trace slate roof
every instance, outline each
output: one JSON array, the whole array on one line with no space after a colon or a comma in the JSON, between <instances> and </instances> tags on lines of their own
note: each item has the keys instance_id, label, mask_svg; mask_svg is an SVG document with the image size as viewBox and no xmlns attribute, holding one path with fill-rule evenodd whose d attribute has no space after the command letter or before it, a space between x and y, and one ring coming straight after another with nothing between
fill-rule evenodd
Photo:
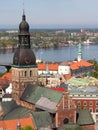
<instances>
[{"instance_id":1,"label":"slate roof","mask_svg":"<svg viewBox=\"0 0 98 130\"><path fill-rule=\"evenodd\" d=\"M90 125L94 124L94 121L90 112L88 109L82 109L78 110L78 112L79 116L77 120L77 124L82 125L80 126L85 125Z\"/></svg>"},{"instance_id":2,"label":"slate roof","mask_svg":"<svg viewBox=\"0 0 98 130\"><path fill-rule=\"evenodd\" d=\"M53 125L52 120L48 112L46 111L43 111L39 112L32 112L32 118L34 122L36 130L37 129L41 128L45 127L45 128L49 126L51 126L53 129Z\"/></svg>"},{"instance_id":3,"label":"slate roof","mask_svg":"<svg viewBox=\"0 0 98 130\"><path fill-rule=\"evenodd\" d=\"M6 115L15 108L17 107L17 105L15 101L13 99L12 101L4 102L0 102L0 106L1 106L5 117L5 115ZM0 116L0 118L1 118L1 117Z\"/></svg>"},{"instance_id":4,"label":"slate roof","mask_svg":"<svg viewBox=\"0 0 98 130\"><path fill-rule=\"evenodd\" d=\"M7 101L9 102L4 102L0 103L1 104L4 115L2 116L0 116L0 120L4 120L17 119L22 118L29 117L31 112L33 111L29 109L21 106L19 106L14 102L16 101Z\"/></svg>"},{"instance_id":5,"label":"slate roof","mask_svg":"<svg viewBox=\"0 0 98 130\"><path fill-rule=\"evenodd\" d=\"M37 104L36 103L41 97L45 97L51 101L57 104L58 104L63 96L63 93L61 92L57 92L59 91L52 90L48 88L36 86L30 85L28 85L23 94L21 97L21 100L23 100L33 104Z\"/></svg>"},{"instance_id":6,"label":"slate roof","mask_svg":"<svg viewBox=\"0 0 98 130\"><path fill-rule=\"evenodd\" d=\"M9 118L9 120L12 119L17 119L29 117L31 112L33 111L29 109L24 107L18 106L18 107L14 109L9 113L5 116L4 115L4 120L8 120Z\"/></svg>"}]
</instances>

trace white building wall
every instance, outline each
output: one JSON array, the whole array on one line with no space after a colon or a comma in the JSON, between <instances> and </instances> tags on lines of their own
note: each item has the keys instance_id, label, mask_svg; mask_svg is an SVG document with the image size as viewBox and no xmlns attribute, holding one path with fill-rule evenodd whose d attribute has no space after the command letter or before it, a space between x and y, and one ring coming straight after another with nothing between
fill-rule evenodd
<instances>
[{"instance_id":1,"label":"white building wall","mask_svg":"<svg viewBox=\"0 0 98 130\"><path fill-rule=\"evenodd\" d=\"M42 71L44 70L38 70L38 75L42 74L46 74L46 70ZM57 71L53 71L49 70L49 74L57 74L59 72Z\"/></svg>"},{"instance_id":2,"label":"white building wall","mask_svg":"<svg viewBox=\"0 0 98 130\"><path fill-rule=\"evenodd\" d=\"M59 65L58 68L58 72L60 75L63 74L70 74L71 73L70 68L70 66Z\"/></svg>"},{"instance_id":3,"label":"white building wall","mask_svg":"<svg viewBox=\"0 0 98 130\"><path fill-rule=\"evenodd\" d=\"M11 101L12 101L12 98L2 98L2 102Z\"/></svg>"}]
</instances>

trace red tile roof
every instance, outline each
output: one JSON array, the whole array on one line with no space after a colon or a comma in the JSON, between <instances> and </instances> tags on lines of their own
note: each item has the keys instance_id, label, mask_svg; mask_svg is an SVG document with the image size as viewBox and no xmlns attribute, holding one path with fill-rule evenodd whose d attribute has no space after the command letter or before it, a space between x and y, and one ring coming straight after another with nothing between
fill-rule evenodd
<instances>
[{"instance_id":1,"label":"red tile roof","mask_svg":"<svg viewBox=\"0 0 98 130\"><path fill-rule=\"evenodd\" d=\"M34 130L34 125L31 117L27 118L18 119L10 120L4 120L0 121L0 128L7 129L5 130L9 129L12 130L16 130L18 121L21 125L21 129L22 128L26 126L31 126Z\"/></svg>"},{"instance_id":2,"label":"red tile roof","mask_svg":"<svg viewBox=\"0 0 98 130\"><path fill-rule=\"evenodd\" d=\"M64 75L66 80L68 80L74 76L71 76L70 74L66 74Z\"/></svg>"},{"instance_id":3,"label":"red tile roof","mask_svg":"<svg viewBox=\"0 0 98 130\"><path fill-rule=\"evenodd\" d=\"M38 70L46 70L46 66L48 65L48 69L51 71L58 71L58 64L38 64Z\"/></svg>"},{"instance_id":4,"label":"red tile roof","mask_svg":"<svg viewBox=\"0 0 98 130\"><path fill-rule=\"evenodd\" d=\"M64 92L65 90L65 88L51 88L49 89L60 91L60 92Z\"/></svg>"},{"instance_id":5,"label":"red tile roof","mask_svg":"<svg viewBox=\"0 0 98 130\"><path fill-rule=\"evenodd\" d=\"M12 79L12 74L10 73L6 73L0 78L2 79L6 79L4 78L8 79Z\"/></svg>"},{"instance_id":6,"label":"red tile roof","mask_svg":"<svg viewBox=\"0 0 98 130\"><path fill-rule=\"evenodd\" d=\"M72 70L80 69L78 68L82 66L83 66L87 67L92 66L94 65L86 61L82 60L81 61L77 62L79 61L75 62L72 62L74 63L70 65L72 66L70 66Z\"/></svg>"}]
</instances>

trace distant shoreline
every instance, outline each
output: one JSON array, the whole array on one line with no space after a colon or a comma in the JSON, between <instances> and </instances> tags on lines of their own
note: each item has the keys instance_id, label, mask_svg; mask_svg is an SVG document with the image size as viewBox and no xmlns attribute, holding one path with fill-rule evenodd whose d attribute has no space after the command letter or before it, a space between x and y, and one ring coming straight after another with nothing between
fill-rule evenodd
<instances>
[{"instance_id":1,"label":"distant shoreline","mask_svg":"<svg viewBox=\"0 0 98 130\"><path fill-rule=\"evenodd\" d=\"M71 32L76 31L76 32L80 31L82 27L73 28L69 27L70 28L64 27L65 28L61 27L62 28L58 27L60 28L55 27L53 28L54 27L49 28L47 27L43 28L33 27L35 28L30 28L30 32L34 32L38 31L36 32L41 31L54 31L61 30L65 30L69 32ZM12 30L16 31L20 30L19 29L15 27L16 28L4 28L0 27L0 31L14 31ZM98 33L98 27L86 27L82 29L93 31L97 31Z\"/></svg>"}]
</instances>

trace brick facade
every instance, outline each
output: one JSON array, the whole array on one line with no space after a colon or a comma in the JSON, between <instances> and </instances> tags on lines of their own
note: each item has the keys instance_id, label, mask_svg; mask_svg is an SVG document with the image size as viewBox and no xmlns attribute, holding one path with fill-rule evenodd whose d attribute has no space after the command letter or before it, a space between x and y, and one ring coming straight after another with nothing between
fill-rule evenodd
<instances>
[{"instance_id":1,"label":"brick facade","mask_svg":"<svg viewBox=\"0 0 98 130\"><path fill-rule=\"evenodd\" d=\"M79 108L85 108L89 109L95 122L97 122L98 120L98 116L97 118L98 114L98 99L96 98L91 97L93 98L87 98L83 97L85 98L72 98L72 99L75 103L78 109Z\"/></svg>"},{"instance_id":2,"label":"brick facade","mask_svg":"<svg viewBox=\"0 0 98 130\"><path fill-rule=\"evenodd\" d=\"M63 96L63 97L60 102L57 106L57 110L53 119L55 124L56 124L56 127L60 127L60 126L64 125L64 119L66 118L70 121L76 123L76 106L75 105L69 96L69 93L65 92ZM33 110L37 110L36 109L34 104L31 104L25 101L20 100L16 100L17 104L28 108Z\"/></svg>"},{"instance_id":3,"label":"brick facade","mask_svg":"<svg viewBox=\"0 0 98 130\"><path fill-rule=\"evenodd\" d=\"M12 95L13 99L18 100L19 100L21 96L27 85L28 84L36 84L38 82L38 78L37 67L33 68L18 68L12 67L12 82L13 86L12 91Z\"/></svg>"},{"instance_id":4,"label":"brick facade","mask_svg":"<svg viewBox=\"0 0 98 130\"><path fill-rule=\"evenodd\" d=\"M69 96L69 93L65 92L63 97L59 104L57 106L56 118L55 116L56 120L56 123L57 127L61 127L60 126L64 125L64 119L66 118L71 122L72 122L76 123L76 107L74 103Z\"/></svg>"}]
</instances>

